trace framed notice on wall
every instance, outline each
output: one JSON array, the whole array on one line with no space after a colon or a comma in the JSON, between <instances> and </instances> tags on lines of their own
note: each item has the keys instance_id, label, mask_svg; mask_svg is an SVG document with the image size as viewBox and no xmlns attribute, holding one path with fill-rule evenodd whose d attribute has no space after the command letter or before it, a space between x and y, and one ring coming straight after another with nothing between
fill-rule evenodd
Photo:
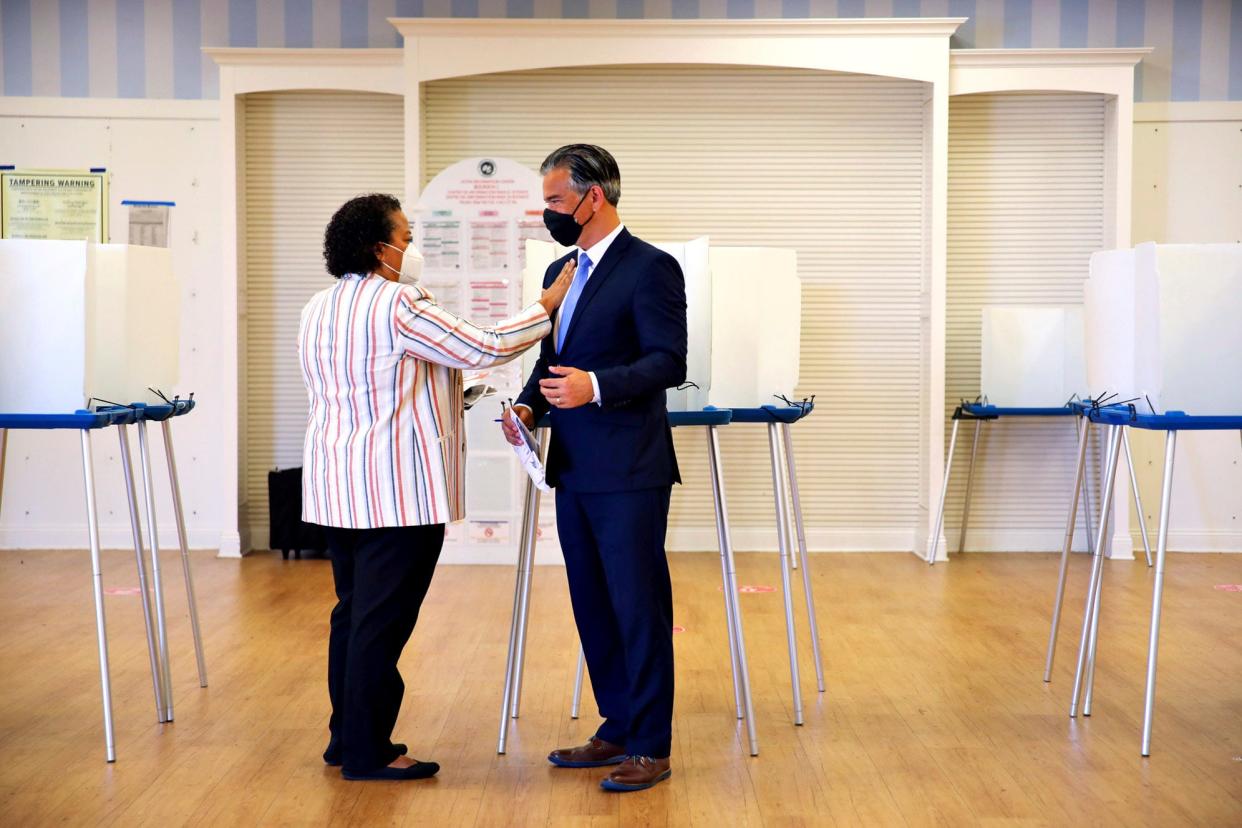
<instances>
[{"instance_id":1,"label":"framed notice on wall","mask_svg":"<svg viewBox=\"0 0 1242 828\"><path fill-rule=\"evenodd\" d=\"M102 170L86 172L73 171L7 170L0 173L0 238L19 239L84 240L99 243L107 242L108 212L108 174Z\"/></svg>"}]
</instances>

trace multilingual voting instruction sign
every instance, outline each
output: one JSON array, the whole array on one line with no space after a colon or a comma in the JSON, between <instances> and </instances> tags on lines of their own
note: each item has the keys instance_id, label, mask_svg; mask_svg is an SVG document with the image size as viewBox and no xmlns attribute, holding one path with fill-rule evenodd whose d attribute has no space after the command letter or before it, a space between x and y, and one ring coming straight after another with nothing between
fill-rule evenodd
<instances>
[{"instance_id":1,"label":"multilingual voting instruction sign","mask_svg":"<svg viewBox=\"0 0 1242 828\"><path fill-rule=\"evenodd\" d=\"M424 259L422 281L439 305L482 326L492 326L513 315L521 306L526 241L531 238L551 241L541 215L544 207L541 174L514 160L496 156L466 158L440 171L421 193L414 216L416 243ZM516 397L523 384L520 359L475 373L476 377L497 389L497 395L475 406L466 415L468 451L466 477L467 525L446 535L446 545L493 555L502 550L516 552L523 505L517 496L519 479L525 481L495 419L501 415L499 400ZM551 498L546 498L540 517L548 519Z\"/></svg>"},{"instance_id":2,"label":"multilingual voting instruction sign","mask_svg":"<svg viewBox=\"0 0 1242 828\"><path fill-rule=\"evenodd\" d=\"M0 171L0 238L11 239L81 240L99 243L107 242L108 197L107 172L51 171Z\"/></svg>"},{"instance_id":3,"label":"multilingual voting instruction sign","mask_svg":"<svg viewBox=\"0 0 1242 828\"><path fill-rule=\"evenodd\" d=\"M541 175L518 162L495 156L464 159L439 172L420 195L415 221L416 243L424 259L423 281L441 306L480 325L493 325L516 313L520 308L526 239L552 240L542 220L543 203ZM488 382L504 393L515 394L521 387L521 362L515 361L492 371Z\"/></svg>"}]
</instances>

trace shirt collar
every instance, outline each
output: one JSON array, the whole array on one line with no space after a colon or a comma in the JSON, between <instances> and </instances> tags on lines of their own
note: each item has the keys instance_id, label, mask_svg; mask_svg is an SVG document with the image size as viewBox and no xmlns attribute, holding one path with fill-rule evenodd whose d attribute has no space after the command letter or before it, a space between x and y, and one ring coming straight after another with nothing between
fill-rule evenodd
<instances>
[{"instance_id":1,"label":"shirt collar","mask_svg":"<svg viewBox=\"0 0 1242 828\"><path fill-rule=\"evenodd\" d=\"M608 249L618 236L625 229L623 224L619 223L610 233L590 248L585 250L581 248L577 248L580 252L584 252L590 261L592 269L602 260Z\"/></svg>"}]
</instances>

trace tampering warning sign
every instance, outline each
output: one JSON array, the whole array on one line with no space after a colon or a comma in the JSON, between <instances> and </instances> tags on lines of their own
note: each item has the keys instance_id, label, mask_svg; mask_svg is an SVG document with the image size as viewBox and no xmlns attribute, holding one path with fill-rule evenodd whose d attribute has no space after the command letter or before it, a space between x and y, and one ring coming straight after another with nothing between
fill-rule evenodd
<instances>
[{"instance_id":1,"label":"tampering warning sign","mask_svg":"<svg viewBox=\"0 0 1242 828\"><path fill-rule=\"evenodd\" d=\"M0 239L81 240L98 243L107 242L108 192L108 177L106 172L62 171L6 171L0 174Z\"/></svg>"}]
</instances>

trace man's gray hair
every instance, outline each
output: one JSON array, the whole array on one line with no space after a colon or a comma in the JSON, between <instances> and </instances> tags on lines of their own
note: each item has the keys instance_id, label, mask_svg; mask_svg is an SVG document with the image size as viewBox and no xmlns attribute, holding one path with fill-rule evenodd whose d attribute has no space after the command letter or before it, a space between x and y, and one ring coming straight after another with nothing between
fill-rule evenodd
<instances>
[{"instance_id":1,"label":"man's gray hair","mask_svg":"<svg viewBox=\"0 0 1242 828\"><path fill-rule=\"evenodd\" d=\"M540 174L545 175L554 169L563 168L569 172L571 187L575 193L583 194L592 186L598 186L602 189L605 199L614 206L618 205L621 194L619 168L615 159L608 151L598 146L586 144L572 144L561 147L550 154L541 165Z\"/></svg>"}]
</instances>

